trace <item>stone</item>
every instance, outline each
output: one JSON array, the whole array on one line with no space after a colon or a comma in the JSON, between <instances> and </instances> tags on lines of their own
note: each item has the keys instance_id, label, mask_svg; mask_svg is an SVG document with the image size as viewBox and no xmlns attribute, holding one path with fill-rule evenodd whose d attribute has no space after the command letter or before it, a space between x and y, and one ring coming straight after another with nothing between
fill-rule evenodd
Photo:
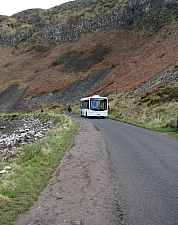
<instances>
[{"instance_id":1,"label":"stone","mask_svg":"<svg viewBox=\"0 0 178 225\"><path fill-rule=\"evenodd\" d=\"M51 123L46 122L46 123L40 120L35 118L32 116L27 116L22 118L18 117L13 118L13 120L9 122L7 121L1 120L0 123L2 123L6 124L6 129L3 129L3 134L0 133L0 154L3 154L2 162L9 161L11 158L16 156L15 152L13 151L17 148L20 148L25 145L37 141L49 132L49 130L51 127ZM5 173L5 170L7 171L11 167L6 167L1 173Z\"/></svg>"}]
</instances>

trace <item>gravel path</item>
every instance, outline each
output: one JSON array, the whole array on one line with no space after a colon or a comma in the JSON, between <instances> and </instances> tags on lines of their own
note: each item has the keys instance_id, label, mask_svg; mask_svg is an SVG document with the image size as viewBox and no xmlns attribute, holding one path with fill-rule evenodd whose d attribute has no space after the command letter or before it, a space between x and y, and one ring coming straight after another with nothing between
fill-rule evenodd
<instances>
[{"instance_id":1,"label":"gravel path","mask_svg":"<svg viewBox=\"0 0 178 225\"><path fill-rule=\"evenodd\" d=\"M81 124L80 128L74 139L72 144L65 155L45 190L40 195L39 199L28 212L19 216L19 218L15 221L14 225L32 225L36 224L41 225L87 225L115 225L122 224L122 214L117 203L117 194L114 188L114 174L112 171L109 158L104 141L99 130L98 130L90 123L84 120L79 119Z\"/></svg>"}]
</instances>

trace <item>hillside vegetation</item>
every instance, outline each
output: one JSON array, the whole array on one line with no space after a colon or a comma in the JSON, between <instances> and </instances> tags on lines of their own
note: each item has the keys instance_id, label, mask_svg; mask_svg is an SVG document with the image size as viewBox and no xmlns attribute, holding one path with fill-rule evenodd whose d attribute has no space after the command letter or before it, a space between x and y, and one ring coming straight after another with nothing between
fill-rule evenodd
<instances>
[{"instance_id":1,"label":"hillside vegetation","mask_svg":"<svg viewBox=\"0 0 178 225\"><path fill-rule=\"evenodd\" d=\"M4 90L13 84L18 84L19 90L24 90L24 100L27 101L36 96L47 93L53 93L58 90L60 90L78 80L82 80L94 71L97 70L113 68L112 72L99 82L99 85L84 95L101 94L99 95L109 96L113 112L122 111L113 116L122 119L124 112L120 104L128 104L127 115L131 111L142 113L140 104L149 104L142 101L146 97L137 97L142 99L139 104L136 110L131 107L135 100L131 98L120 98L121 94L127 95L133 93L135 89L139 88L161 73L166 73L160 82L174 75L174 79L165 82L159 87L172 86L177 90L178 72L177 61L178 63L178 24L177 19L178 11L177 5L170 1L148 1L145 5L143 1L98 1L89 1L76 1L57 6L49 10L36 9L24 11L9 17L1 16L1 32L3 33L0 51L0 91ZM147 95L145 92L153 90L157 93L156 83L144 89L143 93L137 93ZM167 101L172 102L173 106L177 104L177 96L174 99L170 97ZM175 108L174 120L176 120L177 112ZM69 41L69 34L73 35ZM143 114L148 113L146 109ZM112 97L117 95L116 99ZM81 88L79 84L78 89Z\"/></svg>"},{"instance_id":2,"label":"hillside vegetation","mask_svg":"<svg viewBox=\"0 0 178 225\"><path fill-rule=\"evenodd\" d=\"M160 90L157 90L152 92L148 92L141 95L128 100L123 100L124 93L110 95L110 111L109 116L111 118L142 127L153 130L165 132L168 132L173 136L178 138L178 135L171 133L178 132L177 122L178 123L178 87L167 87Z\"/></svg>"}]
</instances>

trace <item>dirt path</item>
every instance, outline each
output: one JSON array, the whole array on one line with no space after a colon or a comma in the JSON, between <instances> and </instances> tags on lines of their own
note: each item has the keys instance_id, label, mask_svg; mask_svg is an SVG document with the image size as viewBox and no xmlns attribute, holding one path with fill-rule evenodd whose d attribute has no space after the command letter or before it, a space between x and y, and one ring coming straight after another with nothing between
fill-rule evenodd
<instances>
[{"instance_id":1,"label":"dirt path","mask_svg":"<svg viewBox=\"0 0 178 225\"><path fill-rule=\"evenodd\" d=\"M49 184L41 194L38 201L34 205L27 213L21 215L13 225L53 225L116 225L121 224L121 221L122 217L117 204L117 197L114 188L114 177L110 168L108 154L100 132L90 123L83 119L79 119L81 123L80 129L75 137L72 145L66 153Z\"/></svg>"}]
</instances>

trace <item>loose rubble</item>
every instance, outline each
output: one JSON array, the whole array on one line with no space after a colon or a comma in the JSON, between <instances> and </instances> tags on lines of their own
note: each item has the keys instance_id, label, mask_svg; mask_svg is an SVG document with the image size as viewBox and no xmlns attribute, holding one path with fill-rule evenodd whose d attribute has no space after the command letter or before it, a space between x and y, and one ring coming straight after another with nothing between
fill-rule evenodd
<instances>
[{"instance_id":1,"label":"loose rubble","mask_svg":"<svg viewBox=\"0 0 178 225\"><path fill-rule=\"evenodd\" d=\"M137 95L155 88L165 87L169 85L174 83L174 84L178 83L178 73L176 68L177 66L177 64L175 64L175 65L168 68L146 83L140 87L136 89L132 92L127 95L127 98L131 98Z\"/></svg>"},{"instance_id":2,"label":"loose rubble","mask_svg":"<svg viewBox=\"0 0 178 225\"><path fill-rule=\"evenodd\" d=\"M47 134L51 126L51 122L44 122L41 120L32 116L18 117L20 116L14 115L13 115L11 121L7 118L3 118L0 122L0 153L3 157L0 157L2 162L10 161L12 157L16 157L15 149L19 148L25 145L25 144L29 144L35 142ZM4 173L6 173L8 168L4 169ZM1 170L0 173L2 172Z\"/></svg>"}]
</instances>

